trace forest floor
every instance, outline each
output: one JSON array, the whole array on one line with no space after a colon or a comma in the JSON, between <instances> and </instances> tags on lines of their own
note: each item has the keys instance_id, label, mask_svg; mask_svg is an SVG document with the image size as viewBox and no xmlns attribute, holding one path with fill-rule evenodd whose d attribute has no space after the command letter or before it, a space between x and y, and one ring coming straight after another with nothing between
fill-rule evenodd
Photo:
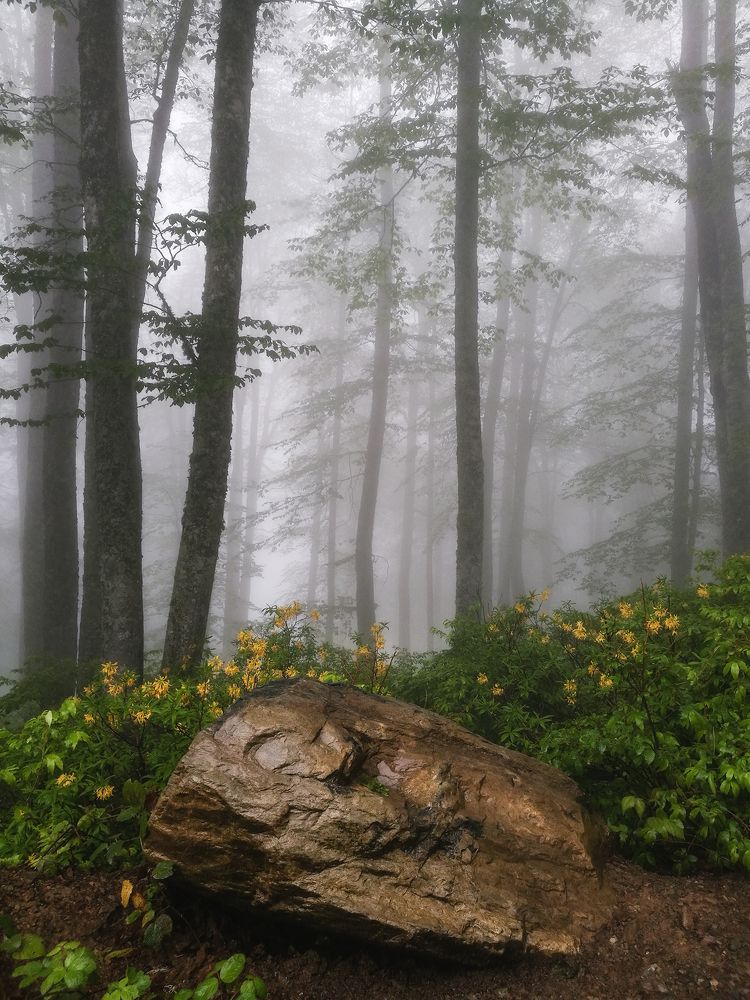
<instances>
[{"instance_id":1,"label":"forest floor","mask_svg":"<svg viewBox=\"0 0 750 1000\"><path fill-rule=\"evenodd\" d=\"M648 996L685 1000L704 997L750 998L750 882L740 874L679 877L653 874L616 859L608 870L620 903L612 921L576 958L556 961L527 957L481 969L469 969L368 948L366 944L328 940L239 923L238 918L183 899L173 911L174 930L158 949L145 948L139 928L126 925L119 898L123 874L70 872L47 878L25 870L0 870L0 912L10 916L19 930L40 933L49 947L60 940L78 939L102 957L103 983L123 976L127 964L150 974L155 997L169 997L177 987L197 985L215 962L239 950L247 953L252 971L266 980L270 1000L371 1000L532 1000L624 1000ZM0 955L0 1000L35 996L18 991L8 959ZM142 892L147 884L144 871L127 874ZM128 956L107 960L106 952L131 947ZM90 995L101 997L101 986Z\"/></svg>"}]
</instances>

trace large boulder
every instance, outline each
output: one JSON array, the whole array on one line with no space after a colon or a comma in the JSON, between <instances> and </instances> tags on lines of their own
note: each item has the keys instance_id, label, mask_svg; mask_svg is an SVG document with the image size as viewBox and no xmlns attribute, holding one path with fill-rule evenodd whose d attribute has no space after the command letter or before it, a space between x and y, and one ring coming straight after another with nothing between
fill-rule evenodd
<instances>
[{"instance_id":1,"label":"large boulder","mask_svg":"<svg viewBox=\"0 0 750 1000\"><path fill-rule=\"evenodd\" d=\"M486 959L516 947L551 954L572 953L611 916L612 897L602 880L600 860L605 829L586 814L577 785L554 768L493 744L432 713L344 685L327 685L305 678L268 684L236 704L223 718L197 736L174 773L151 815L146 852L151 861L172 860L178 880L235 904L302 918L306 925L463 959Z\"/></svg>"}]
</instances>

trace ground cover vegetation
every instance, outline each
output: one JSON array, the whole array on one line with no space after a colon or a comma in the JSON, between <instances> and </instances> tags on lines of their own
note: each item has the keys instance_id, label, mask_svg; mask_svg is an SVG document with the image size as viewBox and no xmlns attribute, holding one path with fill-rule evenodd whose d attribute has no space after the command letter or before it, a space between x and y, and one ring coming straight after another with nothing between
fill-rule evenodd
<instances>
[{"instance_id":1,"label":"ground cover vegetation","mask_svg":"<svg viewBox=\"0 0 750 1000\"><path fill-rule=\"evenodd\" d=\"M257 686L303 675L407 699L455 720L487 738L538 757L566 771L581 784L591 808L607 818L613 847L643 865L682 874L697 869L750 870L750 715L747 696L750 668L750 558L735 556L682 589L662 580L582 613L569 605L552 610L547 592L532 593L485 616L449 620L443 627L444 650L420 655L387 648L387 625L378 623L349 650L320 640L320 612L294 604L267 607L261 620L237 633L234 657L207 656L196 666L162 670L144 679L107 661L76 695L47 706L41 685L34 693L26 674L20 709L17 690L0 698L0 799L0 866L31 869L46 878L63 872L109 870L120 873L120 920L141 929L144 947L157 950L174 931L170 902L162 887L173 872L169 862L155 866L144 884L142 846L150 809L194 736ZM149 974L125 963L133 948L91 948L75 939L52 943L2 917L0 949L12 963L12 976L20 989L69 998L96 995L112 1000L156 997ZM214 963L195 986L179 986L179 1000L208 1000L215 996L263 1000L268 988L239 951ZM101 970L116 976L106 985Z\"/></svg>"},{"instance_id":2,"label":"ground cover vegetation","mask_svg":"<svg viewBox=\"0 0 750 1000\"><path fill-rule=\"evenodd\" d=\"M510 608L498 608L483 620L459 619L445 623L446 650L421 656L386 649L386 626L379 624L350 651L319 640L317 610L305 611L299 603L269 607L261 621L239 632L233 659L209 656L191 670L165 670L141 682L130 672L109 661L80 693L34 715L15 730L0 729L0 862L52 873L70 865L85 868L139 864L151 805L195 735L256 686L302 674L407 699L453 719L489 739L543 759L572 775L582 786L592 808L604 814L618 848L644 865L683 872L698 867L750 869L750 713L748 709L750 626L750 558L733 557L708 582L677 590L663 580L583 614L570 606L547 611L547 593L529 594Z\"/></svg>"}]
</instances>

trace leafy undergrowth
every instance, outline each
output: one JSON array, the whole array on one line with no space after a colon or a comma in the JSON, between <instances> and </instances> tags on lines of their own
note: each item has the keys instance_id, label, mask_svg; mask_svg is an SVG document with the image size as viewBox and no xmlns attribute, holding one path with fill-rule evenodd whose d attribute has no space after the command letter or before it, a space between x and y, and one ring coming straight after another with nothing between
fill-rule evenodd
<instances>
[{"instance_id":1,"label":"leafy undergrowth","mask_svg":"<svg viewBox=\"0 0 750 1000\"><path fill-rule=\"evenodd\" d=\"M192 672L163 672L142 682L115 663L104 663L82 693L31 717L17 729L0 729L0 865L52 876L61 871L125 870L140 864L150 808L194 736L249 691L272 680L304 675L400 697L441 713L492 740L539 757L565 770L580 783L592 807L604 815L620 850L643 865L682 873L701 868L750 870L750 721L747 692L750 675L750 559L736 556L715 572L713 579L679 592L663 581L583 614L570 607L546 611L547 594L532 594L484 618L446 623L444 652L422 656L385 652L385 626L378 625L350 651L319 642L316 611L304 612L299 604L267 608L263 621L238 634L236 654L229 662L211 656ZM42 995L74 995L102 973L102 957L76 937L40 941L37 931L5 925L3 949L19 973L15 980ZM216 956L201 980L185 986L180 999L260 995L265 986L254 975L229 980L244 951ZM146 894L127 890L124 878L121 903L151 946L172 932L171 917L153 906L154 882ZM96 989L109 1000L154 996L151 974L132 965ZM18 710L12 691L5 706Z\"/></svg>"}]
</instances>

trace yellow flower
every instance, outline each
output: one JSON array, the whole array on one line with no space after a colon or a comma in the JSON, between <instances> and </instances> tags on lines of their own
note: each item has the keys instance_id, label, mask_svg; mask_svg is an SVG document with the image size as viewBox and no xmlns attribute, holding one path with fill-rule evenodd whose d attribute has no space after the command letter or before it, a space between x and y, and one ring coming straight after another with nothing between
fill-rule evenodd
<instances>
[{"instance_id":1,"label":"yellow flower","mask_svg":"<svg viewBox=\"0 0 750 1000\"><path fill-rule=\"evenodd\" d=\"M662 627L661 621L657 618L650 618L646 620L645 625L646 629L649 634L658 634Z\"/></svg>"},{"instance_id":2,"label":"yellow flower","mask_svg":"<svg viewBox=\"0 0 750 1000\"><path fill-rule=\"evenodd\" d=\"M633 608L628 602L622 601L618 605L618 611L621 617L625 619L629 619L633 617Z\"/></svg>"},{"instance_id":3,"label":"yellow flower","mask_svg":"<svg viewBox=\"0 0 750 1000\"><path fill-rule=\"evenodd\" d=\"M653 614L658 620L663 618L667 615L667 611L663 606L658 606L653 609Z\"/></svg>"},{"instance_id":4,"label":"yellow flower","mask_svg":"<svg viewBox=\"0 0 750 1000\"><path fill-rule=\"evenodd\" d=\"M599 678L599 684L602 689L607 689L612 687L614 682L613 682L612 678L602 673Z\"/></svg>"},{"instance_id":5,"label":"yellow flower","mask_svg":"<svg viewBox=\"0 0 750 1000\"><path fill-rule=\"evenodd\" d=\"M109 679L117 675L119 668L118 664L116 662L108 661L101 664L101 672L104 677Z\"/></svg>"},{"instance_id":6,"label":"yellow flower","mask_svg":"<svg viewBox=\"0 0 750 1000\"><path fill-rule=\"evenodd\" d=\"M61 773L56 780L56 784L61 787L67 787L71 785L76 781L76 777L74 773Z\"/></svg>"},{"instance_id":7,"label":"yellow flower","mask_svg":"<svg viewBox=\"0 0 750 1000\"><path fill-rule=\"evenodd\" d=\"M224 672L226 676L236 676L239 672L239 668L234 661L230 661L230 662L226 664L224 668Z\"/></svg>"},{"instance_id":8,"label":"yellow flower","mask_svg":"<svg viewBox=\"0 0 750 1000\"><path fill-rule=\"evenodd\" d=\"M123 693L124 688L123 684L119 683L109 684L105 684L108 694L113 697L117 697Z\"/></svg>"},{"instance_id":9,"label":"yellow flower","mask_svg":"<svg viewBox=\"0 0 750 1000\"><path fill-rule=\"evenodd\" d=\"M320 612L316 609L311 609L309 613L310 619L315 622L319 621L321 617Z\"/></svg>"},{"instance_id":10,"label":"yellow flower","mask_svg":"<svg viewBox=\"0 0 750 1000\"><path fill-rule=\"evenodd\" d=\"M498 633L498 626L496 622L490 622L487 626L487 631L492 634Z\"/></svg>"},{"instance_id":11,"label":"yellow flower","mask_svg":"<svg viewBox=\"0 0 750 1000\"><path fill-rule=\"evenodd\" d=\"M637 659L641 652L641 646L637 643L632 646L630 650L630 654L633 659Z\"/></svg>"},{"instance_id":12,"label":"yellow flower","mask_svg":"<svg viewBox=\"0 0 750 1000\"><path fill-rule=\"evenodd\" d=\"M704 584L700 584L696 590L697 596L704 599L709 597L709 588Z\"/></svg>"},{"instance_id":13,"label":"yellow flower","mask_svg":"<svg viewBox=\"0 0 750 1000\"><path fill-rule=\"evenodd\" d=\"M504 688L499 685L495 684L492 688L492 692L493 696L498 697L502 696L504 693Z\"/></svg>"},{"instance_id":14,"label":"yellow flower","mask_svg":"<svg viewBox=\"0 0 750 1000\"><path fill-rule=\"evenodd\" d=\"M210 658L207 662L207 666L214 672L218 672L222 671L224 665L222 659L217 655Z\"/></svg>"},{"instance_id":15,"label":"yellow flower","mask_svg":"<svg viewBox=\"0 0 750 1000\"><path fill-rule=\"evenodd\" d=\"M519 602L515 604L514 609L518 614L524 614L526 611L525 603Z\"/></svg>"},{"instance_id":16,"label":"yellow flower","mask_svg":"<svg viewBox=\"0 0 750 1000\"><path fill-rule=\"evenodd\" d=\"M89 725L93 724L95 721L95 716L90 713L85 713L83 718L85 723Z\"/></svg>"},{"instance_id":17,"label":"yellow flower","mask_svg":"<svg viewBox=\"0 0 750 1000\"><path fill-rule=\"evenodd\" d=\"M170 682L168 678L161 676L149 682L144 683L141 689L144 694L159 699L168 693L170 686Z\"/></svg>"},{"instance_id":18,"label":"yellow flower","mask_svg":"<svg viewBox=\"0 0 750 1000\"><path fill-rule=\"evenodd\" d=\"M599 672L599 668L594 662L590 662L587 668L587 673L591 676L596 676Z\"/></svg>"},{"instance_id":19,"label":"yellow flower","mask_svg":"<svg viewBox=\"0 0 750 1000\"><path fill-rule=\"evenodd\" d=\"M676 632L679 626L679 618L673 614L669 614L664 620L664 627L673 634Z\"/></svg>"},{"instance_id":20,"label":"yellow flower","mask_svg":"<svg viewBox=\"0 0 750 1000\"><path fill-rule=\"evenodd\" d=\"M573 634L577 639L581 640L586 638L587 632L582 620L578 620L573 630Z\"/></svg>"},{"instance_id":21,"label":"yellow flower","mask_svg":"<svg viewBox=\"0 0 750 1000\"><path fill-rule=\"evenodd\" d=\"M236 700L240 698L242 693L240 687L236 684L232 684L228 686L227 691L229 695L232 699Z\"/></svg>"},{"instance_id":22,"label":"yellow flower","mask_svg":"<svg viewBox=\"0 0 750 1000\"><path fill-rule=\"evenodd\" d=\"M223 710L218 703L212 703L209 707L209 711L211 715L217 718L223 714Z\"/></svg>"},{"instance_id":23,"label":"yellow flower","mask_svg":"<svg viewBox=\"0 0 750 1000\"><path fill-rule=\"evenodd\" d=\"M317 678L317 674L315 670L311 669L309 669L305 675L311 678Z\"/></svg>"},{"instance_id":24,"label":"yellow flower","mask_svg":"<svg viewBox=\"0 0 750 1000\"><path fill-rule=\"evenodd\" d=\"M544 645L546 645L550 643L550 637L545 634L541 636L540 642Z\"/></svg>"},{"instance_id":25,"label":"yellow flower","mask_svg":"<svg viewBox=\"0 0 750 1000\"><path fill-rule=\"evenodd\" d=\"M575 680L569 679L563 683L563 689L566 702L570 704L575 704L577 695L577 684Z\"/></svg>"},{"instance_id":26,"label":"yellow flower","mask_svg":"<svg viewBox=\"0 0 750 1000\"><path fill-rule=\"evenodd\" d=\"M541 593L539 596L539 600L543 602L547 601L549 597L549 589L545 588Z\"/></svg>"},{"instance_id":27,"label":"yellow flower","mask_svg":"<svg viewBox=\"0 0 750 1000\"><path fill-rule=\"evenodd\" d=\"M618 638L622 639L622 641L626 643L631 645L635 643L636 639L634 633L629 630L619 630L616 634Z\"/></svg>"},{"instance_id":28,"label":"yellow flower","mask_svg":"<svg viewBox=\"0 0 750 1000\"><path fill-rule=\"evenodd\" d=\"M252 630L242 630L237 635L236 639L237 645L240 651L247 651L250 647L254 639L254 635Z\"/></svg>"},{"instance_id":29,"label":"yellow flower","mask_svg":"<svg viewBox=\"0 0 750 1000\"><path fill-rule=\"evenodd\" d=\"M205 682L201 682L196 685L196 691L200 697L204 697L208 694L210 687L209 682L207 681Z\"/></svg>"},{"instance_id":30,"label":"yellow flower","mask_svg":"<svg viewBox=\"0 0 750 1000\"><path fill-rule=\"evenodd\" d=\"M359 656L367 656L370 652L370 647L362 645L357 648L356 655Z\"/></svg>"},{"instance_id":31,"label":"yellow flower","mask_svg":"<svg viewBox=\"0 0 750 1000\"><path fill-rule=\"evenodd\" d=\"M137 710L131 714L132 720L138 725L144 725L151 716L152 714L151 710Z\"/></svg>"},{"instance_id":32,"label":"yellow flower","mask_svg":"<svg viewBox=\"0 0 750 1000\"><path fill-rule=\"evenodd\" d=\"M96 798L102 802L111 798L115 788L111 785L99 786L95 791Z\"/></svg>"},{"instance_id":33,"label":"yellow flower","mask_svg":"<svg viewBox=\"0 0 750 1000\"><path fill-rule=\"evenodd\" d=\"M83 688L83 694L89 697L93 694L94 690L94 689L93 685L88 685Z\"/></svg>"},{"instance_id":34,"label":"yellow flower","mask_svg":"<svg viewBox=\"0 0 750 1000\"><path fill-rule=\"evenodd\" d=\"M606 643L606 637L604 633L600 631L597 631L594 636L594 640L596 643L601 645Z\"/></svg>"},{"instance_id":35,"label":"yellow flower","mask_svg":"<svg viewBox=\"0 0 750 1000\"><path fill-rule=\"evenodd\" d=\"M488 676L483 672L478 674L476 679L479 684L484 685L488 683Z\"/></svg>"}]
</instances>

